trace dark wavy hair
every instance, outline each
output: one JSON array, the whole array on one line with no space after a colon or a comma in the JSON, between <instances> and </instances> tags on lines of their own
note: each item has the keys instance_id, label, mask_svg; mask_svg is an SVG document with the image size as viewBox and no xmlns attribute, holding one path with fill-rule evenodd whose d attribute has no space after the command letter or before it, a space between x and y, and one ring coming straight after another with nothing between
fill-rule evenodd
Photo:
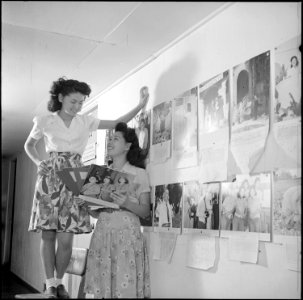
<instances>
[{"instance_id":1,"label":"dark wavy hair","mask_svg":"<svg viewBox=\"0 0 303 300\"><path fill-rule=\"evenodd\" d=\"M295 57L296 60L296 66L300 65L299 64L299 61L297 56L292 56L290 60L290 64ZM291 69L293 67L291 64Z\"/></svg>"},{"instance_id":2,"label":"dark wavy hair","mask_svg":"<svg viewBox=\"0 0 303 300\"><path fill-rule=\"evenodd\" d=\"M139 142L134 128L127 127L127 124L123 122L120 122L116 124L115 129L116 132L121 132L126 142L131 144L130 148L127 154L127 159L130 164L135 166L141 168L145 169L145 157L142 152L142 150L139 146Z\"/></svg>"},{"instance_id":3,"label":"dark wavy hair","mask_svg":"<svg viewBox=\"0 0 303 300\"><path fill-rule=\"evenodd\" d=\"M86 83L71 79L67 79L63 77L62 77L55 81L53 82L52 86L50 91L49 91L51 96L49 101L48 102L47 109L52 112L56 112L62 108L62 104L59 100L59 94L62 94L62 96L66 96L72 93L76 93L78 92L84 95L85 96L89 96L91 92L91 90L90 86Z\"/></svg>"}]
</instances>

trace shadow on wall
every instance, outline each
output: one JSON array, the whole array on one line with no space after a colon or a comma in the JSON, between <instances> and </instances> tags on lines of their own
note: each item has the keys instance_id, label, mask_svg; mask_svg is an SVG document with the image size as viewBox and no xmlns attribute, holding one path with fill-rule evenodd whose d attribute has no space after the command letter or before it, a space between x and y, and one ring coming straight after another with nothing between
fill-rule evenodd
<instances>
[{"instance_id":1,"label":"shadow on wall","mask_svg":"<svg viewBox=\"0 0 303 300\"><path fill-rule=\"evenodd\" d=\"M167 101L171 100L175 97L182 93L195 87L192 80L197 70L198 64L196 57L193 55L187 55L172 65L165 71L160 75L155 89L155 101L154 103L158 104Z\"/></svg>"}]
</instances>

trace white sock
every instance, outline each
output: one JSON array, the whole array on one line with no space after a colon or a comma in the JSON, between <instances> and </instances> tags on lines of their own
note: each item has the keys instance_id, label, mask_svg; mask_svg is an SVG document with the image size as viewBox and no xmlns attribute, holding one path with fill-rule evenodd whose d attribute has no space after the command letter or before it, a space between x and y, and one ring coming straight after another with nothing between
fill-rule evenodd
<instances>
[{"instance_id":1,"label":"white sock","mask_svg":"<svg viewBox=\"0 0 303 300\"><path fill-rule=\"evenodd\" d=\"M50 287L56 287L56 280L53 276L53 278L46 279L46 289L48 289Z\"/></svg>"},{"instance_id":2,"label":"white sock","mask_svg":"<svg viewBox=\"0 0 303 300\"><path fill-rule=\"evenodd\" d=\"M62 277L61 279L57 278L56 281L56 286L60 285L61 283L62 285Z\"/></svg>"}]
</instances>

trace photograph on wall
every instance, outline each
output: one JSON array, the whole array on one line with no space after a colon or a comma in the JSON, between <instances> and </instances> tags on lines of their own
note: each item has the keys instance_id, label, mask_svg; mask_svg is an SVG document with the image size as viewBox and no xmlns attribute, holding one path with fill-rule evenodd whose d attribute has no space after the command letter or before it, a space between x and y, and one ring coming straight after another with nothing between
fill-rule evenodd
<instances>
[{"instance_id":1,"label":"photograph on wall","mask_svg":"<svg viewBox=\"0 0 303 300\"><path fill-rule=\"evenodd\" d=\"M299 48L301 41L301 34L289 40L275 48L275 93L273 130L276 140L280 147L284 150L286 154L296 162L299 167L301 164L301 84L301 70L302 66L301 55Z\"/></svg>"},{"instance_id":2,"label":"photograph on wall","mask_svg":"<svg viewBox=\"0 0 303 300\"><path fill-rule=\"evenodd\" d=\"M246 174L237 175L236 180L232 182L222 182L221 186L220 209L220 237L228 237L238 232L253 233L258 236L259 240L268 241L270 240L271 228L271 177L269 173L263 173L256 175L244 175Z\"/></svg>"},{"instance_id":3,"label":"photograph on wall","mask_svg":"<svg viewBox=\"0 0 303 300\"><path fill-rule=\"evenodd\" d=\"M234 159L242 174L246 174L250 173L252 167L250 161L257 160L256 155L259 156L264 148L269 129L270 95L270 52L267 51L233 68L233 93L231 109L231 136L230 149Z\"/></svg>"},{"instance_id":4,"label":"photograph on wall","mask_svg":"<svg viewBox=\"0 0 303 300\"><path fill-rule=\"evenodd\" d=\"M154 193L155 191L154 200L154 210L153 217L154 215L153 225L155 230L173 230L177 232L181 232L182 212L182 205L181 201L182 199L183 187L182 183L174 183L170 184L160 185L155 186Z\"/></svg>"},{"instance_id":5,"label":"photograph on wall","mask_svg":"<svg viewBox=\"0 0 303 300\"><path fill-rule=\"evenodd\" d=\"M97 132L96 130L89 133L88 141L82 155L82 161L84 165L88 165L96 163L97 151ZM86 114L89 116L93 117L98 118L98 109L96 108Z\"/></svg>"},{"instance_id":6,"label":"photograph on wall","mask_svg":"<svg viewBox=\"0 0 303 300\"><path fill-rule=\"evenodd\" d=\"M210 235L219 236L219 216L220 218L219 209L220 183L203 183L196 181L189 181L183 183L183 219L182 217L183 225L183 232L198 231Z\"/></svg>"},{"instance_id":7,"label":"photograph on wall","mask_svg":"<svg viewBox=\"0 0 303 300\"><path fill-rule=\"evenodd\" d=\"M199 102L198 106L199 116L199 163L202 165L200 177L203 182L219 181L226 180L227 174L228 142L229 144L229 116L230 94L229 72L226 71L199 85Z\"/></svg>"},{"instance_id":8,"label":"photograph on wall","mask_svg":"<svg viewBox=\"0 0 303 300\"><path fill-rule=\"evenodd\" d=\"M105 141L105 145L104 158L104 162L107 166L108 165L112 162L112 158L108 155L108 149L109 141L113 138L114 134L114 129L108 129L107 131L106 129Z\"/></svg>"},{"instance_id":9,"label":"photograph on wall","mask_svg":"<svg viewBox=\"0 0 303 300\"><path fill-rule=\"evenodd\" d=\"M147 110L149 111L142 111L138 114L136 115L134 119L133 126L131 127L135 128L136 134L138 138L139 144L139 146L142 150L142 154L145 158L146 165L149 161L149 154L150 144L151 124L151 110Z\"/></svg>"},{"instance_id":10,"label":"photograph on wall","mask_svg":"<svg viewBox=\"0 0 303 300\"><path fill-rule=\"evenodd\" d=\"M295 237L301 236L301 178L297 176L296 170L292 169L285 169L274 172L273 193L273 242L280 242L284 240L289 237Z\"/></svg>"},{"instance_id":11,"label":"photograph on wall","mask_svg":"<svg viewBox=\"0 0 303 300\"><path fill-rule=\"evenodd\" d=\"M197 164L198 154L198 113L197 109L198 101L197 87L195 87L174 98L173 103L173 119L172 142L173 140L172 152L173 162L174 168L184 168L198 165Z\"/></svg>"},{"instance_id":12,"label":"photograph on wall","mask_svg":"<svg viewBox=\"0 0 303 300\"><path fill-rule=\"evenodd\" d=\"M167 101L169 102L164 102L153 107L152 120L153 120L152 125L152 143L150 151L150 161L154 163L158 163L165 162L171 156L171 152L172 118L172 101Z\"/></svg>"}]
</instances>

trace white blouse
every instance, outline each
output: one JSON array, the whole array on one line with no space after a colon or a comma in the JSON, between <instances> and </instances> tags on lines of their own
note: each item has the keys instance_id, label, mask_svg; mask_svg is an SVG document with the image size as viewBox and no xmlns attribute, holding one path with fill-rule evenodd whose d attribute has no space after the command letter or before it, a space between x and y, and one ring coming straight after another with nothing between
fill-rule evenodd
<instances>
[{"instance_id":1,"label":"white blouse","mask_svg":"<svg viewBox=\"0 0 303 300\"><path fill-rule=\"evenodd\" d=\"M67 152L78 153L82 155L84 151L87 144L90 132L97 130L99 123L99 119L91 116L85 115L77 115L73 118L71 122L70 127L67 127L64 122L58 114L58 112L51 113L53 114L42 116L37 116L33 118L34 125L30 133L30 137L38 140L44 137L46 152Z\"/></svg>"}]
</instances>

